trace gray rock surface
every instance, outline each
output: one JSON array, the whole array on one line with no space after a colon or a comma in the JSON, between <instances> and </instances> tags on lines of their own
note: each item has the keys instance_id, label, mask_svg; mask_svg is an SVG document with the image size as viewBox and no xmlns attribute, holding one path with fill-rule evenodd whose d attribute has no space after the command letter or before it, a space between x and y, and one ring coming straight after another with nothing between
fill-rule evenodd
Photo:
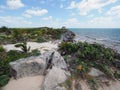
<instances>
[{"instance_id":1,"label":"gray rock surface","mask_svg":"<svg viewBox=\"0 0 120 90\"><path fill-rule=\"evenodd\" d=\"M95 77L97 77L105 75L104 73L99 70L95 68L91 68L90 71L89 73L88 71L88 75Z\"/></svg>"},{"instance_id":2,"label":"gray rock surface","mask_svg":"<svg viewBox=\"0 0 120 90\"><path fill-rule=\"evenodd\" d=\"M60 54L59 52L55 51L53 57L52 56L53 62L52 60L53 65L59 68L67 70L65 69L67 69L67 65L65 61L64 60L64 59Z\"/></svg>"},{"instance_id":3,"label":"gray rock surface","mask_svg":"<svg viewBox=\"0 0 120 90\"><path fill-rule=\"evenodd\" d=\"M33 76L41 74L43 74L46 67L46 63L43 59L38 56L39 57L32 57L20 59L16 61L10 63L11 71L12 76L15 78L20 78L28 76Z\"/></svg>"},{"instance_id":4,"label":"gray rock surface","mask_svg":"<svg viewBox=\"0 0 120 90\"><path fill-rule=\"evenodd\" d=\"M115 66L118 68L120 68L120 60L116 59L114 62Z\"/></svg>"},{"instance_id":5,"label":"gray rock surface","mask_svg":"<svg viewBox=\"0 0 120 90\"><path fill-rule=\"evenodd\" d=\"M42 86L43 90L66 90L65 87L60 86L60 84L64 83L67 79L67 78L70 74L64 70L60 69L62 68L55 67L53 66L52 68L46 76Z\"/></svg>"},{"instance_id":6,"label":"gray rock surface","mask_svg":"<svg viewBox=\"0 0 120 90\"><path fill-rule=\"evenodd\" d=\"M72 31L67 30L63 35L62 34L61 40L65 42L73 42L75 35Z\"/></svg>"},{"instance_id":7,"label":"gray rock surface","mask_svg":"<svg viewBox=\"0 0 120 90\"><path fill-rule=\"evenodd\" d=\"M46 70L53 66L55 66L62 69L67 70L67 66L63 58L59 53L59 52L56 51L52 52L54 51L50 51L45 53L44 53L39 56L32 57L20 59L16 61L10 63L11 71L12 76L16 78L20 78L28 76L36 76L34 75L44 74L44 72L48 71Z\"/></svg>"}]
</instances>

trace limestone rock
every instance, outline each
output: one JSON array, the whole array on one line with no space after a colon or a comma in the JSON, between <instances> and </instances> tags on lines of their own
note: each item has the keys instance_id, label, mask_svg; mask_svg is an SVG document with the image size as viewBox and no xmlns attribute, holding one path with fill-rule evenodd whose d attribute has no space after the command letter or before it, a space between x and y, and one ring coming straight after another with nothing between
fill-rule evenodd
<instances>
[{"instance_id":1,"label":"limestone rock","mask_svg":"<svg viewBox=\"0 0 120 90\"><path fill-rule=\"evenodd\" d=\"M118 68L120 68L120 60L116 59L114 62L115 66Z\"/></svg>"},{"instance_id":2,"label":"limestone rock","mask_svg":"<svg viewBox=\"0 0 120 90\"><path fill-rule=\"evenodd\" d=\"M91 68L90 72L87 74L94 77L97 77L105 75L104 73L97 69L93 68Z\"/></svg>"},{"instance_id":3,"label":"limestone rock","mask_svg":"<svg viewBox=\"0 0 120 90\"><path fill-rule=\"evenodd\" d=\"M67 69L67 65L65 61L64 60L64 59L60 54L59 52L55 51L52 59L53 59L53 62L52 62L54 66L55 66L62 69Z\"/></svg>"},{"instance_id":4,"label":"limestone rock","mask_svg":"<svg viewBox=\"0 0 120 90\"><path fill-rule=\"evenodd\" d=\"M64 83L67 79L67 78L69 75L69 73L64 70L61 69L57 67L52 67L52 68L46 76L42 86L43 90L67 90L65 88L60 86L60 84Z\"/></svg>"},{"instance_id":5,"label":"limestone rock","mask_svg":"<svg viewBox=\"0 0 120 90\"><path fill-rule=\"evenodd\" d=\"M43 74L46 67L46 62L38 56L39 57L32 57L20 59L16 61L12 62L10 62L11 73L14 78L20 78L28 76L33 76L41 74Z\"/></svg>"},{"instance_id":6,"label":"limestone rock","mask_svg":"<svg viewBox=\"0 0 120 90\"><path fill-rule=\"evenodd\" d=\"M62 38L61 36L62 41L69 42L73 42L73 40L75 36L75 34L71 31L67 30L62 36Z\"/></svg>"}]
</instances>

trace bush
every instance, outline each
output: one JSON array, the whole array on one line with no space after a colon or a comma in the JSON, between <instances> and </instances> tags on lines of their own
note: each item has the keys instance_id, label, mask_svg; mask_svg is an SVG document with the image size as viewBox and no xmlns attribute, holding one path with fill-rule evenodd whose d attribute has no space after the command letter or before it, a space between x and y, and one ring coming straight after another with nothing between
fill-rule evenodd
<instances>
[{"instance_id":1,"label":"bush","mask_svg":"<svg viewBox=\"0 0 120 90\"><path fill-rule=\"evenodd\" d=\"M10 77L6 75L2 75L1 77L0 75L0 87L1 87L7 84L10 78Z\"/></svg>"},{"instance_id":2,"label":"bush","mask_svg":"<svg viewBox=\"0 0 120 90\"><path fill-rule=\"evenodd\" d=\"M5 52L5 50L1 45L0 48L0 52Z\"/></svg>"},{"instance_id":3,"label":"bush","mask_svg":"<svg viewBox=\"0 0 120 90\"><path fill-rule=\"evenodd\" d=\"M39 50L37 49L35 49L31 51L31 56L37 56L41 54Z\"/></svg>"},{"instance_id":4,"label":"bush","mask_svg":"<svg viewBox=\"0 0 120 90\"><path fill-rule=\"evenodd\" d=\"M69 68L73 68L71 69L73 73L77 73L76 72L79 74L80 73L84 73L88 71L91 67L94 67L99 69L108 75L108 76L113 77L113 73L115 73L110 70L110 67L114 67L114 64L113 63L116 57L116 52L109 48L104 47L103 45L97 44L89 44L85 42L72 43L66 42L62 42L59 46L59 50L63 56L64 54L65 56L65 58L67 62L70 66ZM68 55L72 57L69 58L67 57ZM117 76L119 76L116 73L114 74ZM119 56L118 54L117 57Z\"/></svg>"},{"instance_id":5,"label":"bush","mask_svg":"<svg viewBox=\"0 0 120 90\"><path fill-rule=\"evenodd\" d=\"M47 42L47 40L45 40L45 39L41 37L42 38L36 38L38 39L34 42L42 43L43 42Z\"/></svg>"},{"instance_id":6,"label":"bush","mask_svg":"<svg viewBox=\"0 0 120 90\"><path fill-rule=\"evenodd\" d=\"M17 44L14 46L17 48L21 48L21 49L24 53L28 53L30 51L30 47L31 46L27 47L27 43L25 42Z\"/></svg>"}]
</instances>

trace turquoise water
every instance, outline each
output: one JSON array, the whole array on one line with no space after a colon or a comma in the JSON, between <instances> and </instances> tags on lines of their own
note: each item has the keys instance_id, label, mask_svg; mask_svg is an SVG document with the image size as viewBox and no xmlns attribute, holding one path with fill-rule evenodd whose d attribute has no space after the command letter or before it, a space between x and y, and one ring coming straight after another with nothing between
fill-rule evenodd
<instances>
[{"instance_id":1,"label":"turquoise water","mask_svg":"<svg viewBox=\"0 0 120 90\"><path fill-rule=\"evenodd\" d=\"M70 30L74 32L78 35L86 36L92 38L94 38L100 40L105 40L115 42L120 43L120 28L114 29L109 28L111 29L108 28L106 29L107 28L103 29L105 28L100 29L96 28L89 28L91 29L85 28L69 28Z\"/></svg>"}]
</instances>

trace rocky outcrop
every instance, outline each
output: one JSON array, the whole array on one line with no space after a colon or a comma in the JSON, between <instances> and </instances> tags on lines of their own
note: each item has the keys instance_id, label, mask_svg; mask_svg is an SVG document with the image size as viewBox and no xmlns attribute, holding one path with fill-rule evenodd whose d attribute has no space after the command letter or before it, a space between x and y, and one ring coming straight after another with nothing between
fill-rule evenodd
<instances>
[{"instance_id":1,"label":"rocky outcrop","mask_svg":"<svg viewBox=\"0 0 120 90\"><path fill-rule=\"evenodd\" d=\"M56 51L52 52L54 51L50 51L45 53L44 53L39 56L26 58L20 59L16 61L10 63L11 71L11 75L15 78L20 78L28 76L43 75L45 73L46 73L47 70L52 68L52 66L58 67L58 68L62 69L67 70L67 66L62 56Z\"/></svg>"},{"instance_id":2,"label":"rocky outcrop","mask_svg":"<svg viewBox=\"0 0 120 90\"><path fill-rule=\"evenodd\" d=\"M60 68L53 66L52 68L46 76L44 81L42 87L43 90L66 90L65 87L63 87L60 85L66 81L68 76L70 75L69 72L66 71Z\"/></svg>"},{"instance_id":3,"label":"rocky outcrop","mask_svg":"<svg viewBox=\"0 0 120 90\"><path fill-rule=\"evenodd\" d=\"M53 62L53 65L59 68L67 70L67 65L65 61L64 62L64 58L60 55L60 53L55 51L52 59L53 59L52 64Z\"/></svg>"},{"instance_id":4,"label":"rocky outcrop","mask_svg":"<svg viewBox=\"0 0 120 90\"><path fill-rule=\"evenodd\" d=\"M116 59L114 62L115 67L120 68L120 60Z\"/></svg>"},{"instance_id":5,"label":"rocky outcrop","mask_svg":"<svg viewBox=\"0 0 120 90\"><path fill-rule=\"evenodd\" d=\"M89 73L88 71L88 75L93 76L91 77L95 77L104 76L105 74L99 70L95 68L91 68L90 71Z\"/></svg>"},{"instance_id":6,"label":"rocky outcrop","mask_svg":"<svg viewBox=\"0 0 120 90\"><path fill-rule=\"evenodd\" d=\"M74 40L75 34L71 31L68 30L62 35L61 40L65 42L73 42Z\"/></svg>"},{"instance_id":7,"label":"rocky outcrop","mask_svg":"<svg viewBox=\"0 0 120 90\"><path fill-rule=\"evenodd\" d=\"M43 59L38 56L39 57L32 57L21 59L18 60L10 63L11 71L11 75L15 78L20 78L28 76L33 76L41 74L41 76L44 72L46 67L46 62L43 60L45 59Z\"/></svg>"},{"instance_id":8,"label":"rocky outcrop","mask_svg":"<svg viewBox=\"0 0 120 90\"><path fill-rule=\"evenodd\" d=\"M49 61L46 62L48 63L47 66L46 71L49 70L46 75L45 78L44 83L43 81L42 89L45 90L65 90L67 89L63 86L60 85L65 82L70 75L69 71L68 73L67 65L64 60L62 56L56 51L55 52L49 52L45 54L49 55L49 53L51 53L51 56L49 57Z\"/></svg>"}]
</instances>

